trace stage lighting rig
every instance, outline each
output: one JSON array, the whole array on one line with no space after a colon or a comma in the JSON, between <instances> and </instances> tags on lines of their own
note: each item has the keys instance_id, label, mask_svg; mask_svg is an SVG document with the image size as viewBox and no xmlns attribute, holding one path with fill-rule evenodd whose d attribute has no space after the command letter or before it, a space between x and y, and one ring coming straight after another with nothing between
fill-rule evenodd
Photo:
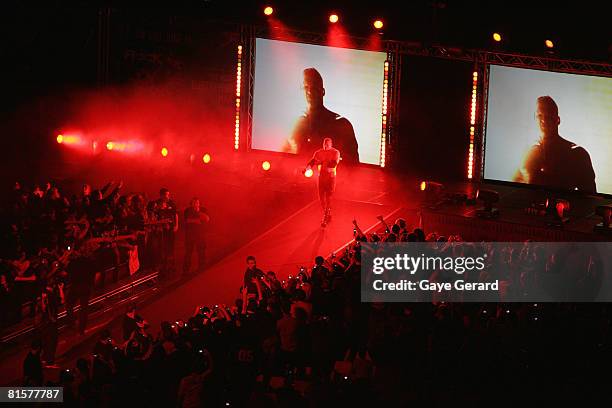
<instances>
[{"instance_id":1,"label":"stage lighting rig","mask_svg":"<svg viewBox=\"0 0 612 408\"><path fill-rule=\"evenodd\" d=\"M569 201L561 198L549 198L547 201L547 211L550 216L553 219L547 223L548 226L561 227L570 220L567 214L569 211L571 206Z\"/></svg>"},{"instance_id":2,"label":"stage lighting rig","mask_svg":"<svg viewBox=\"0 0 612 408\"><path fill-rule=\"evenodd\" d=\"M430 193L437 193L441 192L444 188L443 184L437 182L424 180L419 184L420 191L426 191Z\"/></svg>"},{"instance_id":3,"label":"stage lighting rig","mask_svg":"<svg viewBox=\"0 0 612 408\"><path fill-rule=\"evenodd\" d=\"M499 210L493 207L493 203L499 202L499 192L492 190L487 190L479 189L476 194L476 199L481 201L484 203L484 207L480 209L476 210L476 216L484 218L494 218L499 217Z\"/></svg>"},{"instance_id":4,"label":"stage lighting rig","mask_svg":"<svg viewBox=\"0 0 612 408\"><path fill-rule=\"evenodd\" d=\"M544 216L546 215L547 211L548 204L548 200L540 200L536 201L533 201L530 205L529 207L524 208L524 212L529 215Z\"/></svg>"},{"instance_id":5,"label":"stage lighting rig","mask_svg":"<svg viewBox=\"0 0 612 408\"><path fill-rule=\"evenodd\" d=\"M554 55L555 53L555 45L553 41L549 39L546 39L544 43L545 47L545 52L548 54Z\"/></svg>"},{"instance_id":6,"label":"stage lighting rig","mask_svg":"<svg viewBox=\"0 0 612 408\"><path fill-rule=\"evenodd\" d=\"M444 184L433 181L424 180L420 182L418 186L419 194L423 196L423 204L431 208L434 208L443 203L456 204L475 204L469 200L469 195L467 191L448 190Z\"/></svg>"},{"instance_id":7,"label":"stage lighting rig","mask_svg":"<svg viewBox=\"0 0 612 408\"><path fill-rule=\"evenodd\" d=\"M420 193L423 197L422 203L426 206L432 208L436 207L444 201L444 196L445 186L441 183L432 181L424 180L419 185L419 189Z\"/></svg>"},{"instance_id":8,"label":"stage lighting rig","mask_svg":"<svg viewBox=\"0 0 612 408\"><path fill-rule=\"evenodd\" d=\"M596 215L601 216L602 218L602 222L597 224L594 228L594 231L600 233L612 234L612 203L607 205L601 205L597 206L595 211Z\"/></svg>"}]
</instances>

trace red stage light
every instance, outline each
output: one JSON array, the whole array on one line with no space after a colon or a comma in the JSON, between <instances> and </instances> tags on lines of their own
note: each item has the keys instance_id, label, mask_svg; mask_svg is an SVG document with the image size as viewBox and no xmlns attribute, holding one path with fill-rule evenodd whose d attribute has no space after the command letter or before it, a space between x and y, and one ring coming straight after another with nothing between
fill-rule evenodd
<instances>
[{"instance_id":1,"label":"red stage light","mask_svg":"<svg viewBox=\"0 0 612 408\"><path fill-rule=\"evenodd\" d=\"M56 141L58 144L73 145L82 145L84 140L80 137L82 136L74 135L70 135L60 134L56 136Z\"/></svg>"},{"instance_id":2,"label":"red stage light","mask_svg":"<svg viewBox=\"0 0 612 408\"><path fill-rule=\"evenodd\" d=\"M569 201L560 199L556 203L555 207L557 215L560 218L564 218L565 214L565 212L569 210L570 209L570 205Z\"/></svg>"},{"instance_id":3,"label":"red stage light","mask_svg":"<svg viewBox=\"0 0 612 408\"><path fill-rule=\"evenodd\" d=\"M204 153L203 159L202 157L203 163L207 164L210 163L211 159L211 158L210 154L206 153L205 155Z\"/></svg>"},{"instance_id":4,"label":"red stage light","mask_svg":"<svg viewBox=\"0 0 612 408\"><path fill-rule=\"evenodd\" d=\"M420 191L427 191L426 195L427 194L440 194L444 188L444 185L438 182L425 180L419 184Z\"/></svg>"},{"instance_id":5,"label":"red stage light","mask_svg":"<svg viewBox=\"0 0 612 408\"><path fill-rule=\"evenodd\" d=\"M262 168L265 172L266 171L270 170L271 166L271 163L269 161L265 161L263 162L262 163Z\"/></svg>"},{"instance_id":6,"label":"red stage light","mask_svg":"<svg viewBox=\"0 0 612 408\"><path fill-rule=\"evenodd\" d=\"M110 142L107 142L106 146L107 150L112 151L114 147L114 143L112 141L108 141Z\"/></svg>"},{"instance_id":7,"label":"red stage light","mask_svg":"<svg viewBox=\"0 0 612 408\"><path fill-rule=\"evenodd\" d=\"M305 172L304 174L306 178L308 178L312 177L314 173L312 169L310 168L308 168Z\"/></svg>"},{"instance_id":8,"label":"red stage light","mask_svg":"<svg viewBox=\"0 0 612 408\"><path fill-rule=\"evenodd\" d=\"M351 39L349 34L346 30L342 25L338 23L339 19L337 15L333 14L329 18L330 23L328 27L327 40L327 45L332 47L345 48L357 48Z\"/></svg>"},{"instance_id":9,"label":"red stage light","mask_svg":"<svg viewBox=\"0 0 612 408\"><path fill-rule=\"evenodd\" d=\"M383 28L383 24L384 25L382 20L376 19L373 24L375 28L379 30Z\"/></svg>"},{"instance_id":10,"label":"red stage light","mask_svg":"<svg viewBox=\"0 0 612 408\"><path fill-rule=\"evenodd\" d=\"M165 147L164 146L161 150L161 154L163 157L167 157L169 152L167 148Z\"/></svg>"},{"instance_id":11,"label":"red stage light","mask_svg":"<svg viewBox=\"0 0 612 408\"><path fill-rule=\"evenodd\" d=\"M264 14L267 16L269 16L273 14L274 10L271 6L266 6L264 9Z\"/></svg>"}]
</instances>

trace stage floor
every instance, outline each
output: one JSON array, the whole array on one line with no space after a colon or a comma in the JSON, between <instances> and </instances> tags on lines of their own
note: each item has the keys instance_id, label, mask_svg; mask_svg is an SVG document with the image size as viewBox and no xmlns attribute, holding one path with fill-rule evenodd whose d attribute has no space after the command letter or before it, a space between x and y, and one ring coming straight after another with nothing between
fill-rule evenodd
<instances>
[{"instance_id":1,"label":"stage floor","mask_svg":"<svg viewBox=\"0 0 612 408\"><path fill-rule=\"evenodd\" d=\"M318 201L312 201L281 222L213 265L184 284L144 307L139 312L149 320L153 327L158 327L160 322L166 320L170 321L190 316L198 305L225 304L231 306L238 297L246 266L246 256L253 255L257 260L257 266L265 272L274 270L281 281L291 274L295 276L299 271L300 266L311 267L317 255L327 256L340 250L353 239L352 219L362 220L360 227L365 231L378 226L376 216L381 215L391 220L402 208L383 191L369 201L340 199L336 200L331 223L325 228L320 227L321 211Z\"/></svg>"}]
</instances>

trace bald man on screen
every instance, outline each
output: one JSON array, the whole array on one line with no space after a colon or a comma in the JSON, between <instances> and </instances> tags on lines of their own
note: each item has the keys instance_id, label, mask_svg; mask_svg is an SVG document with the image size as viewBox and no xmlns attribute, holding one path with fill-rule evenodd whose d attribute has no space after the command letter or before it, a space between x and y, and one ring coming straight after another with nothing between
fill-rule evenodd
<instances>
[{"instance_id":1,"label":"bald man on screen","mask_svg":"<svg viewBox=\"0 0 612 408\"><path fill-rule=\"evenodd\" d=\"M358 145L352 124L347 119L336 113L331 111L324 106L323 99L325 92L321 75L315 68L308 68L303 71L303 84L307 105L307 110L297 121L291 135L285 143L281 150L306 156L310 156L320 147L325 137L333 137L334 143L343 153L342 159L343 163L355 164L359 163Z\"/></svg>"},{"instance_id":2,"label":"bald man on screen","mask_svg":"<svg viewBox=\"0 0 612 408\"><path fill-rule=\"evenodd\" d=\"M528 151L521 166L514 175L513 181L568 190L575 190L590 193L596 193L595 175L589 153L583 148L572 142L561 137L558 132L560 121L557 104L550 96L542 96L537 99L536 116L541 133L539 141Z\"/></svg>"}]
</instances>

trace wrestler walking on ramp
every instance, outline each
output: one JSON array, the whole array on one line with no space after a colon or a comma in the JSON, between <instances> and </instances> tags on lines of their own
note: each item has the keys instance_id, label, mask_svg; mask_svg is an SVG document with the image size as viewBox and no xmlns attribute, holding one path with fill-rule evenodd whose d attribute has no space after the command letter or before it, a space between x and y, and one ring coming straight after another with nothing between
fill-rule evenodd
<instances>
[{"instance_id":1,"label":"wrestler walking on ramp","mask_svg":"<svg viewBox=\"0 0 612 408\"><path fill-rule=\"evenodd\" d=\"M323 142L323 148L316 151L311 159L307 164L305 171L317 165L319 170L318 188L319 198L323 212L323 219L321 225L324 228L331 220L331 199L335 189L336 179L336 172L338 164L340 160L340 153L337 149L333 148L332 138L325 138Z\"/></svg>"}]
</instances>

